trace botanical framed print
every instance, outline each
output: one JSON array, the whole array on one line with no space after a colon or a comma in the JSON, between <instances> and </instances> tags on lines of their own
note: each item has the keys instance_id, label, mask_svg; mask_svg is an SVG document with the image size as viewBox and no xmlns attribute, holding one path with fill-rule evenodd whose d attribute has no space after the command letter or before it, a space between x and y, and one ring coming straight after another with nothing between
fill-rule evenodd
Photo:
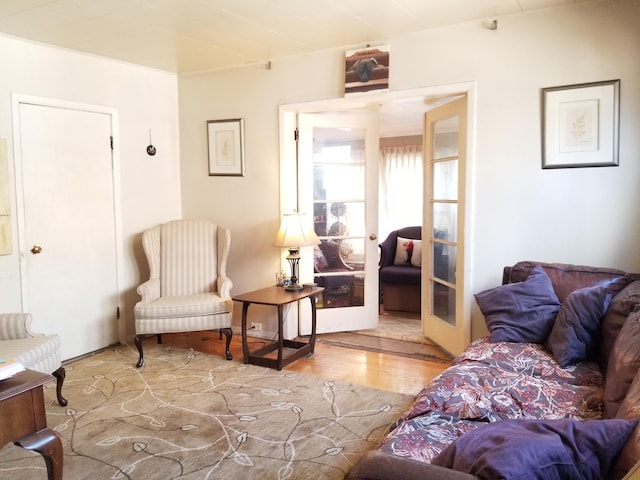
<instances>
[{"instance_id":1,"label":"botanical framed print","mask_svg":"<svg viewBox=\"0 0 640 480\"><path fill-rule=\"evenodd\" d=\"M209 176L244 176L244 124L243 119L228 119L226 120L211 120L207 121L208 144L208 154Z\"/></svg>"},{"instance_id":2,"label":"botanical framed print","mask_svg":"<svg viewBox=\"0 0 640 480\"><path fill-rule=\"evenodd\" d=\"M559 168L606 166L617 166L619 162L619 100L620 80L606 81L547 88L542 89L542 169Z\"/></svg>"}]
</instances>

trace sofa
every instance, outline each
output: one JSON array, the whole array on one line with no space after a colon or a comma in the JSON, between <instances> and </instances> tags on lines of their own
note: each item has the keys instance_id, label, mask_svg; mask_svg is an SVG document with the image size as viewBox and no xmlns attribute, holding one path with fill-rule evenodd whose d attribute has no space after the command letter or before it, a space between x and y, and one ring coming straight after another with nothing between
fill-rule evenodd
<instances>
[{"instance_id":1,"label":"sofa","mask_svg":"<svg viewBox=\"0 0 640 480\"><path fill-rule=\"evenodd\" d=\"M347 474L347 479L477 479L510 478L529 479L600 478L621 479L640 462L640 276L614 269L525 261L504 269L502 285L477 293L475 299L486 321L489 335L474 341L437 377L418 394L412 406L393 423L377 449L364 455Z\"/></svg>"},{"instance_id":2,"label":"sofa","mask_svg":"<svg viewBox=\"0 0 640 480\"><path fill-rule=\"evenodd\" d=\"M380 253L379 268L380 302L385 311L397 311L420 312L421 308L421 301L422 227L418 226L409 226L390 232L383 242L379 244Z\"/></svg>"}]
</instances>

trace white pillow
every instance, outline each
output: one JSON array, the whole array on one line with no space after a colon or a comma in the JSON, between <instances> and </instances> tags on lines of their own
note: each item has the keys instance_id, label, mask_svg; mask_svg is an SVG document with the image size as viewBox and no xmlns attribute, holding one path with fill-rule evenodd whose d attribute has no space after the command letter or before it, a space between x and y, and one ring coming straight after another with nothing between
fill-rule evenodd
<instances>
[{"instance_id":1,"label":"white pillow","mask_svg":"<svg viewBox=\"0 0 640 480\"><path fill-rule=\"evenodd\" d=\"M411 265L417 267L421 267L422 261L422 240L413 240L413 251L410 260Z\"/></svg>"},{"instance_id":2,"label":"white pillow","mask_svg":"<svg viewBox=\"0 0 640 480\"><path fill-rule=\"evenodd\" d=\"M413 240L397 236L395 260L394 258L394 265L405 265L409 264L410 260L411 253L414 247Z\"/></svg>"}]
</instances>

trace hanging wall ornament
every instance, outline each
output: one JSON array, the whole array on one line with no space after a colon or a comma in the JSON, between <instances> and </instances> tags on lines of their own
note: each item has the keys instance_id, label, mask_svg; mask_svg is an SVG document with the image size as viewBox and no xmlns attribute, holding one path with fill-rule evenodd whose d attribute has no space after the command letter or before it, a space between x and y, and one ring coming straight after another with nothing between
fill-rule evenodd
<instances>
[{"instance_id":1,"label":"hanging wall ornament","mask_svg":"<svg viewBox=\"0 0 640 480\"><path fill-rule=\"evenodd\" d=\"M156 153L156 148L152 143L151 134L151 130L149 130L149 144L146 149L148 155L150 156L154 156Z\"/></svg>"}]
</instances>

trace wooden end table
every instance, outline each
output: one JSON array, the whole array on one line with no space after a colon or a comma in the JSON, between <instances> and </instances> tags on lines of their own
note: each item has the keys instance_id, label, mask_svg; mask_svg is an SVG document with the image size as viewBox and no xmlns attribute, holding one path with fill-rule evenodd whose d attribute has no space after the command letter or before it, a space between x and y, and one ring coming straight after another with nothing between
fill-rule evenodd
<instances>
[{"instance_id":1,"label":"wooden end table","mask_svg":"<svg viewBox=\"0 0 640 480\"><path fill-rule=\"evenodd\" d=\"M63 471L63 450L61 440L55 432L47 428L44 399L43 385L55 379L52 375L44 374L30 370L26 370L11 378L0 381L0 415L3 426L0 430L0 448L9 442L26 449L35 451L41 454L45 460L49 480L61 480Z\"/></svg>"},{"instance_id":2,"label":"wooden end table","mask_svg":"<svg viewBox=\"0 0 640 480\"><path fill-rule=\"evenodd\" d=\"M243 302L242 319L242 339L244 362L280 370L285 366L297 359L314 352L316 336L316 298L325 289L321 287L306 287L299 291L288 291L283 287L272 286L232 297L233 301ZM278 336L277 341L272 342L252 352L249 349L247 341L247 317L248 309L251 304L271 305L277 307L278 317ZM301 300L309 298L311 302L312 318L312 327L309 343L283 339L283 306ZM294 349L294 352L284 356L284 348ZM270 358L265 356L277 350L277 358Z\"/></svg>"}]
</instances>

